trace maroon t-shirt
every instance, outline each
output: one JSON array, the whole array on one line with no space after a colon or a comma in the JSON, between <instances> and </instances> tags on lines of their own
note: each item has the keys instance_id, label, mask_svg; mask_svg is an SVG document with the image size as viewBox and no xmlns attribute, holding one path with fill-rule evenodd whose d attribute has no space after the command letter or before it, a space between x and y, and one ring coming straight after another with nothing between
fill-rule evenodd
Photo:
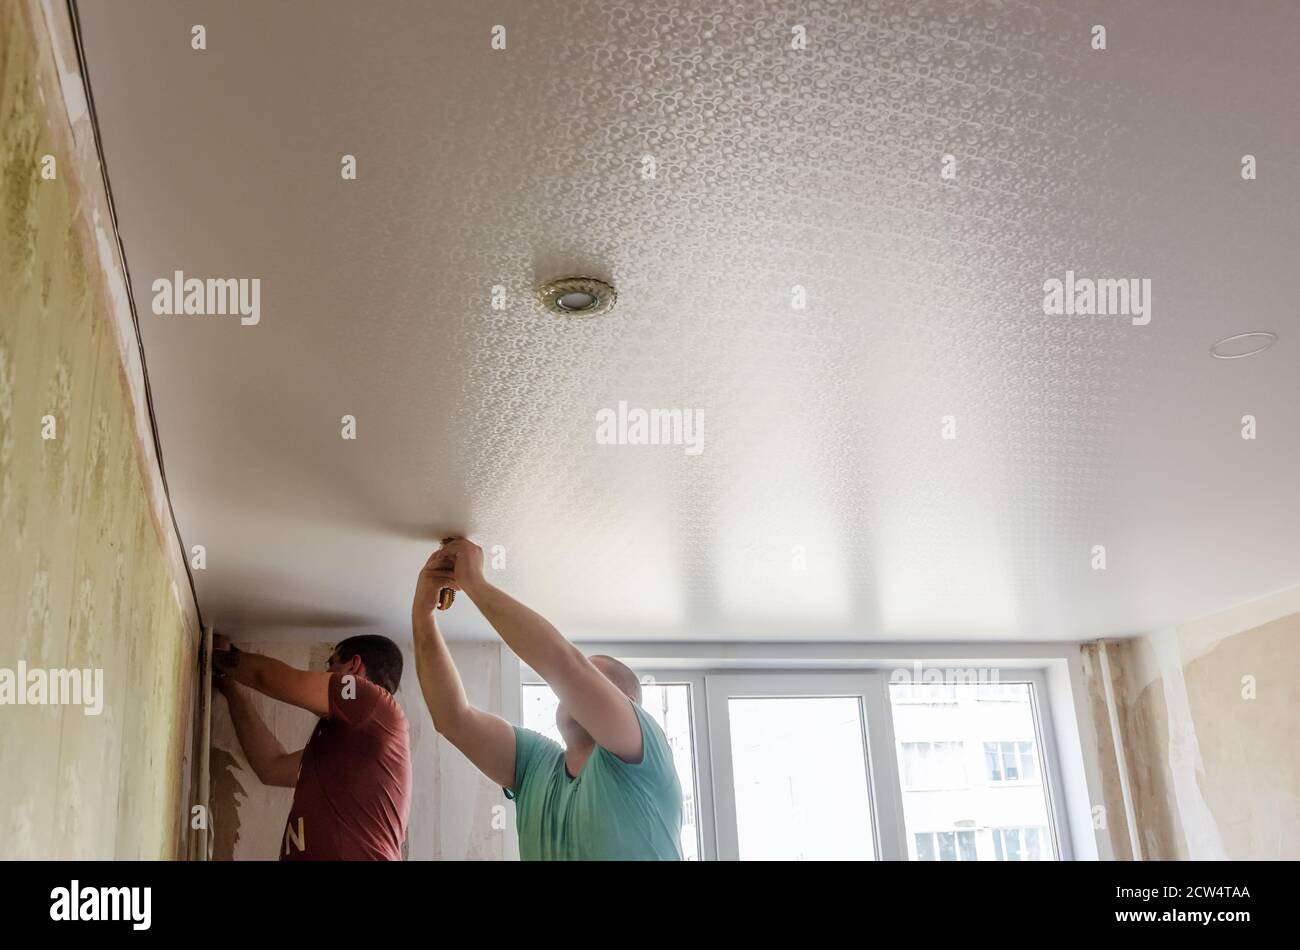
<instances>
[{"instance_id":1,"label":"maroon t-shirt","mask_svg":"<svg viewBox=\"0 0 1300 950\"><path fill-rule=\"evenodd\" d=\"M305 748L282 843L280 860L400 860L410 809L412 775L410 762L408 724L399 705L388 691L363 677L334 673L329 684L329 718L321 718Z\"/></svg>"}]
</instances>

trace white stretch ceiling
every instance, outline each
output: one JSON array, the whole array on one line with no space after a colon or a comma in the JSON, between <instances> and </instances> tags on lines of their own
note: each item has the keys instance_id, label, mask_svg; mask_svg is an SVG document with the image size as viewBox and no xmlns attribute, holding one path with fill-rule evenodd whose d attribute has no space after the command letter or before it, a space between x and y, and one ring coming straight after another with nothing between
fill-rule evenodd
<instances>
[{"instance_id":1,"label":"white stretch ceiling","mask_svg":"<svg viewBox=\"0 0 1300 950\"><path fill-rule=\"evenodd\" d=\"M506 558L492 578L578 639L1068 639L1137 633L1210 613L1300 582L1300 384L1295 276L1300 245L1300 4L939 2L233 2L78 0L87 64L140 319L171 494L185 545L207 548L196 584L205 620L231 635L406 634L415 575L438 536L465 531ZM153 280L185 276L261 279L260 320L153 314ZM1043 314L1043 282L1077 276L1151 280L1151 318ZM703 413L704 448L597 444L597 413L620 404ZM541 280L588 273L618 286L617 310L595 323L542 315L528 297ZM1272 350L1247 360L1212 360L1212 342L1251 329L1280 334ZM464 599L443 620L453 637L490 633ZM1242 180L1244 154L1256 155L1258 179ZM193 25L206 27L206 50L191 49ZM1107 50L1090 48L1096 24L1106 26ZM357 439L341 438L343 415L356 417ZM1241 438L1243 415L1256 417L1257 439ZM347 154L356 156L357 180L340 175ZM1094 545L1105 545L1106 570L1093 570ZM505 26L506 49L492 49L493 26Z\"/></svg>"}]
</instances>

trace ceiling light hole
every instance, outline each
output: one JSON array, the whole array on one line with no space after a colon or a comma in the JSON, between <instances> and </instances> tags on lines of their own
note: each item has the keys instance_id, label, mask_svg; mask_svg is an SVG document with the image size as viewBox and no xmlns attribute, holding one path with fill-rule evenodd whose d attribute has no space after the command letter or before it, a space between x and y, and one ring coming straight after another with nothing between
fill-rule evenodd
<instances>
[{"instance_id":1,"label":"ceiling light hole","mask_svg":"<svg viewBox=\"0 0 1300 950\"><path fill-rule=\"evenodd\" d=\"M591 294L576 291L572 291L561 296L557 301L559 308L572 312L581 312L590 309L596 305L598 298Z\"/></svg>"},{"instance_id":2,"label":"ceiling light hole","mask_svg":"<svg viewBox=\"0 0 1300 950\"><path fill-rule=\"evenodd\" d=\"M588 277L567 277L548 282L537 289L537 297L544 310L555 315L569 317L593 317L605 314L612 310L617 299L617 293L611 285L599 279Z\"/></svg>"},{"instance_id":3,"label":"ceiling light hole","mask_svg":"<svg viewBox=\"0 0 1300 950\"><path fill-rule=\"evenodd\" d=\"M1210 350L1212 356L1219 359L1239 359L1259 354L1271 347L1278 339L1277 334L1270 331L1250 331L1229 336L1215 343Z\"/></svg>"}]
</instances>

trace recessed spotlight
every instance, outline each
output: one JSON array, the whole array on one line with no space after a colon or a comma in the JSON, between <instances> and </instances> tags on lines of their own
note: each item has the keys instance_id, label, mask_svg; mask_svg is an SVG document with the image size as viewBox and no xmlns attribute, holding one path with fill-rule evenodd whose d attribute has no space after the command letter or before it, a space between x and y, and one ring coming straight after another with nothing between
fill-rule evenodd
<instances>
[{"instance_id":1,"label":"recessed spotlight","mask_svg":"<svg viewBox=\"0 0 1300 950\"><path fill-rule=\"evenodd\" d=\"M581 312L591 309L596 303L597 299L594 295L583 292L571 291L558 298L556 302L559 308L569 312Z\"/></svg>"},{"instance_id":2,"label":"recessed spotlight","mask_svg":"<svg viewBox=\"0 0 1300 950\"><path fill-rule=\"evenodd\" d=\"M613 309L617 299L617 293L611 285L596 278L584 277L567 277L548 282L537 289L537 296L543 308L552 314L569 317L592 317L602 315Z\"/></svg>"},{"instance_id":3,"label":"recessed spotlight","mask_svg":"<svg viewBox=\"0 0 1300 950\"><path fill-rule=\"evenodd\" d=\"M1215 343L1211 348L1211 356L1220 359L1236 359L1257 355L1272 346L1278 338L1276 333L1269 331L1250 331L1229 336Z\"/></svg>"}]
</instances>

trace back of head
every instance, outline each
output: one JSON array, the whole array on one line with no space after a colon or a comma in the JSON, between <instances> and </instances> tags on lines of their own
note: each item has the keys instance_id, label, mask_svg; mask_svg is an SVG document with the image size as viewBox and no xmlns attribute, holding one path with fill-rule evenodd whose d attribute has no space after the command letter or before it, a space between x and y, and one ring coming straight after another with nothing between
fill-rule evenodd
<instances>
[{"instance_id":1,"label":"back of head","mask_svg":"<svg viewBox=\"0 0 1300 950\"><path fill-rule=\"evenodd\" d=\"M387 690L391 694L395 694L398 689L403 672L403 658L400 648L389 638L379 635L359 635L340 641L335 648L336 655L345 662L358 655L364 665L366 678Z\"/></svg>"},{"instance_id":2,"label":"back of head","mask_svg":"<svg viewBox=\"0 0 1300 950\"><path fill-rule=\"evenodd\" d=\"M593 655L589 659L605 676L638 705L642 704L642 689L640 681L636 673L620 661L607 655Z\"/></svg>"}]
</instances>

